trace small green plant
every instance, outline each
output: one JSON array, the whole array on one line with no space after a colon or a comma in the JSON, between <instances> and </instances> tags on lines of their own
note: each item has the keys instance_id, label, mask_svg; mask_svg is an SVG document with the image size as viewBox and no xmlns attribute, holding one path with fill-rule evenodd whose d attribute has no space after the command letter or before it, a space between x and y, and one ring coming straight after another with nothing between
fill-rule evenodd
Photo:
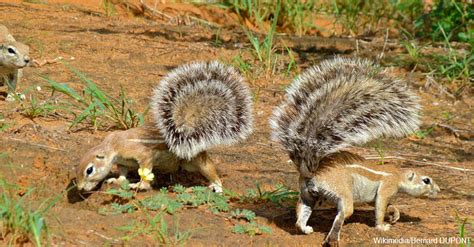
<instances>
[{"instance_id":1,"label":"small green plant","mask_svg":"<svg viewBox=\"0 0 474 247\"><path fill-rule=\"evenodd\" d=\"M426 138L429 135L434 131L435 126L431 126L423 130L421 129L415 132L414 134L417 138L422 139Z\"/></svg>"},{"instance_id":2,"label":"small green plant","mask_svg":"<svg viewBox=\"0 0 474 247\"><path fill-rule=\"evenodd\" d=\"M288 77L291 73L291 71L297 68L296 60L292 50L288 47L285 47L289 58L290 60L287 66L287 68L286 73Z\"/></svg>"},{"instance_id":3,"label":"small green plant","mask_svg":"<svg viewBox=\"0 0 474 247\"><path fill-rule=\"evenodd\" d=\"M421 47L416 44L411 40L403 40L401 43L405 49L413 63L415 64L419 63L422 56L421 52L422 47Z\"/></svg>"},{"instance_id":4,"label":"small green plant","mask_svg":"<svg viewBox=\"0 0 474 247\"><path fill-rule=\"evenodd\" d=\"M276 9L274 13L273 19L268 33L262 41L255 35L249 30L245 28L244 29L251 44L253 48L253 52L257 60L262 63L266 71L267 75L274 71L274 67L277 62L277 56L275 56L274 37L276 31L276 27L281 7L280 0L278 0Z\"/></svg>"},{"instance_id":5,"label":"small green plant","mask_svg":"<svg viewBox=\"0 0 474 247\"><path fill-rule=\"evenodd\" d=\"M113 202L106 207L99 209L99 213L103 215L109 215L127 213L131 213L140 210L162 211L170 214L174 214L177 210L183 206L181 203L171 198L167 195L168 191L166 189L162 189L159 193L149 197L139 200L135 199L135 191L130 190L127 183L123 183L119 189L112 188L103 193L113 196Z\"/></svg>"},{"instance_id":6,"label":"small green plant","mask_svg":"<svg viewBox=\"0 0 474 247\"><path fill-rule=\"evenodd\" d=\"M129 225L123 226L116 229L123 231L126 235L120 238L124 241L128 242L135 238L139 236L151 236L157 242L161 245L170 246L176 246L183 245L191 236L192 231L183 231L185 232L179 230L179 225L177 222L172 235L169 230L168 224L163 217L163 213L160 212L154 216L150 216L147 212L143 220L133 222Z\"/></svg>"},{"instance_id":7,"label":"small green plant","mask_svg":"<svg viewBox=\"0 0 474 247\"><path fill-rule=\"evenodd\" d=\"M467 217L461 218L461 217L457 211L456 212L456 219L458 223L459 227L459 232L458 232L460 240L459 246L463 247L467 247L471 246L471 241L473 241L473 240L469 235L467 228L469 219ZM474 229L474 221L472 221L471 224L471 230Z\"/></svg>"},{"instance_id":8,"label":"small green plant","mask_svg":"<svg viewBox=\"0 0 474 247\"><path fill-rule=\"evenodd\" d=\"M2 178L0 178L0 191L2 191L0 198L0 238L4 239L8 239L8 245L23 244L31 240L37 246L41 246L48 234L48 229L44 216L49 209L57 202L60 197L43 201L40 205L33 209L33 205L26 202L26 197L27 199L34 189L30 188L25 194L20 197L17 194L18 186L9 183Z\"/></svg>"},{"instance_id":9,"label":"small green plant","mask_svg":"<svg viewBox=\"0 0 474 247\"><path fill-rule=\"evenodd\" d=\"M6 121L2 113L0 113L0 132L4 132L6 130L10 127L10 124L7 122Z\"/></svg>"},{"instance_id":10,"label":"small green plant","mask_svg":"<svg viewBox=\"0 0 474 247\"><path fill-rule=\"evenodd\" d=\"M190 188L189 187L189 192L184 191L180 192L174 191L177 193L176 198L177 201L189 206L197 207L201 205L206 205L213 213L226 212L230 209L228 202L228 198L224 195L217 193L212 192L209 188L201 186L195 186ZM178 191L180 191L179 188L178 186Z\"/></svg>"},{"instance_id":11,"label":"small green plant","mask_svg":"<svg viewBox=\"0 0 474 247\"><path fill-rule=\"evenodd\" d=\"M299 192L292 191L282 185L276 185L274 190L266 191L262 190L259 184L256 185L256 190L252 189L249 189L246 194L240 198L241 201L253 203L262 203L271 202L279 206L282 206L282 203L290 202L291 206L295 204L298 198Z\"/></svg>"},{"instance_id":12,"label":"small green plant","mask_svg":"<svg viewBox=\"0 0 474 247\"><path fill-rule=\"evenodd\" d=\"M42 117L52 116L61 109L63 109L59 105L55 103L53 98L49 97L44 100L40 100L36 94L38 93L28 89L23 92L22 95L27 95L24 100L19 99L17 102L20 102L20 111L22 115L31 119ZM41 87L37 86L36 88L40 89Z\"/></svg>"},{"instance_id":13,"label":"small green plant","mask_svg":"<svg viewBox=\"0 0 474 247\"><path fill-rule=\"evenodd\" d=\"M376 151L380 158L380 164L383 165L384 165L385 151L385 149L382 140L380 140L380 139L376 141L374 147L375 151Z\"/></svg>"},{"instance_id":14,"label":"small green plant","mask_svg":"<svg viewBox=\"0 0 474 247\"><path fill-rule=\"evenodd\" d=\"M49 84L53 91L53 96L56 91L63 94L73 99L73 104L69 103L68 107L74 115L74 119L71 124L70 129L86 120L95 128L101 127L109 122L109 127L116 127L122 129L127 129L139 126L144 123L144 116L147 112L147 108L143 113L139 113L132 108L133 101L127 98L125 92L122 87L118 98L115 98L106 93L97 86L94 82L89 79L82 73L71 67L67 66L85 85L85 87L82 94L77 92L66 84L57 82L47 77L43 77Z\"/></svg>"},{"instance_id":15,"label":"small green plant","mask_svg":"<svg viewBox=\"0 0 474 247\"><path fill-rule=\"evenodd\" d=\"M250 73L252 68L251 64L246 60L243 58L241 53L239 53L239 55L233 57L232 60L231 64L235 67L237 67L240 71L241 72L246 75Z\"/></svg>"},{"instance_id":16,"label":"small green plant","mask_svg":"<svg viewBox=\"0 0 474 247\"><path fill-rule=\"evenodd\" d=\"M104 10L106 16L112 16L116 14L116 8L113 2L114 1L108 0L102 0L102 7Z\"/></svg>"},{"instance_id":17,"label":"small green plant","mask_svg":"<svg viewBox=\"0 0 474 247\"><path fill-rule=\"evenodd\" d=\"M248 221L249 222L253 221L255 219L256 215L253 211L245 209L237 209L230 212L231 217L237 219L244 219Z\"/></svg>"},{"instance_id":18,"label":"small green plant","mask_svg":"<svg viewBox=\"0 0 474 247\"><path fill-rule=\"evenodd\" d=\"M247 234L250 236L252 236L264 234L270 234L272 233L272 229L270 227L257 224L256 222L249 222L251 223L243 224L239 224L235 226L234 227L232 231L232 232L240 234Z\"/></svg>"}]
</instances>

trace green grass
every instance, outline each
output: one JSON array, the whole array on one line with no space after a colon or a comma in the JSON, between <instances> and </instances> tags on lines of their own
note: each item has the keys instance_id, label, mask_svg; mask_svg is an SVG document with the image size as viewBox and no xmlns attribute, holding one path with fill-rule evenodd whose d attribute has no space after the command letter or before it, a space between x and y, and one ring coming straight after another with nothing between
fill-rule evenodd
<instances>
[{"instance_id":1,"label":"green grass","mask_svg":"<svg viewBox=\"0 0 474 247\"><path fill-rule=\"evenodd\" d=\"M460 239L459 246L464 247L470 247L473 240L472 235L474 228L474 221L471 220L471 224L469 224L469 218L465 217L461 217L457 211L456 212L456 220L458 224L459 228L458 232L458 236ZM469 225L470 227L470 232L469 229Z\"/></svg>"},{"instance_id":2,"label":"green grass","mask_svg":"<svg viewBox=\"0 0 474 247\"><path fill-rule=\"evenodd\" d=\"M45 200L38 205L33 205L29 202L27 200L35 189L29 188L26 193L21 196L18 195L18 186L9 183L0 177L0 189L2 192L0 196L0 238L5 239L8 243L8 245L21 245L28 242L32 242L37 246L42 246L45 242L48 246L48 229L44 215L62 196L62 195L52 199Z\"/></svg>"},{"instance_id":3,"label":"green grass","mask_svg":"<svg viewBox=\"0 0 474 247\"><path fill-rule=\"evenodd\" d=\"M295 33L298 35L302 35L313 29L319 29L312 22L319 9L318 1L312 0L304 1L296 0L276 1L254 0L227 0L219 4L220 7L228 9L236 13L241 18L243 22L247 21L253 24L261 30L265 30L265 27L268 22L278 22L280 30L287 30Z\"/></svg>"},{"instance_id":4,"label":"green grass","mask_svg":"<svg viewBox=\"0 0 474 247\"><path fill-rule=\"evenodd\" d=\"M76 91L65 83L59 83L47 77L43 77L48 83L53 91L52 96L57 92L65 95L69 97L70 101L63 101L65 108L69 109L69 112L73 114L74 118L70 126L70 129L81 123L87 123L96 129L101 127L105 127L123 129L127 129L139 126L144 123L144 117L148 108L142 113L137 112L134 108L134 101L127 97L125 91L121 87L118 97L114 97L98 87L93 81L89 79L81 72L71 67L67 66L80 80L84 86L81 93Z\"/></svg>"},{"instance_id":5,"label":"green grass","mask_svg":"<svg viewBox=\"0 0 474 247\"><path fill-rule=\"evenodd\" d=\"M435 41L444 41L443 29L449 40L469 43L474 46L474 8L464 0L435 0L432 6L421 0L372 0L366 1L362 0L300 1L295 0L281 1L247 0L227 0L217 5L236 13L240 18L242 23L251 23L263 33L268 31L268 23L272 23L276 19L277 24L276 29L292 34L301 35L323 30L313 23L317 16L332 16L333 23L342 26L344 34L349 34L353 36L372 35L387 29L399 30L401 34L416 34L416 37L429 38Z\"/></svg>"},{"instance_id":6,"label":"green grass","mask_svg":"<svg viewBox=\"0 0 474 247\"><path fill-rule=\"evenodd\" d=\"M23 116L33 119L40 117L46 117L57 116L59 111L65 109L60 105L58 105L55 98L45 96L43 100L39 99L41 87L37 85L27 88L21 93L26 96L24 100L17 98L16 102L19 102L20 106L20 111Z\"/></svg>"},{"instance_id":7,"label":"green grass","mask_svg":"<svg viewBox=\"0 0 474 247\"><path fill-rule=\"evenodd\" d=\"M299 193L295 191L290 190L282 185L276 185L274 190L263 190L258 183L255 189L249 189L246 194L240 197L240 201L250 203L264 203L271 202L279 206L283 206L283 204L287 203L294 206L298 198Z\"/></svg>"},{"instance_id":8,"label":"green grass","mask_svg":"<svg viewBox=\"0 0 474 247\"><path fill-rule=\"evenodd\" d=\"M444 41L445 48L449 52L446 54L437 54L433 55L433 59L434 63L429 63L428 65L431 71L436 77L444 80L450 83L454 83L458 84L458 87L454 93L455 96L458 96L463 88L472 86L472 77L474 73L474 52L473 54L474 48L471 46L471 52L467 51L461 52L455 49L453 49L449 41L449 38L446 32L444 32L444 28L440 26L440 30L444 36Z\"/></svg>"},{"instance_id":9,"label":"green grass","mask_svg":"<svg viewBox=\"0 0 474 247\"><path fill-rule=\"evenodd\" d=\"M180 231L179 228L179 221L175 221L176 225L172 231L170 231L168 224L164 219L162 211L153 216L148 213L144 211L144 215L142 220L135 221L128 225L123 226L116 228L121 231L126 235L119 238L123 240L123 241L128 242L138 237L152 237L155 242L165 246L181 246L185 244L187 240L191 237L192 230Z\"/></svg>"},{"instance_id":10,"label":"green grass","mask_svg":"<svg viewBox=\"0 0 474 247\"><path fill-rule=\"evenodd\" d=\"M274 39L278 18L280 11L280 0L278 0L271 25L267 35L261 40L247 28L243 27L251 44L253 48L253 53L258 62L263 65L264 69L265 69L266 75L273 74L274 68L277 62L278 57L276 56L274 43Z\"/></svg>"},{"instance_id":11,"label":"green grass","mask_svg":"<svg viewBox=\"0 0 474 247\"><path fill-rule=\"evenodd\" d=\"M115 5L112 0L102 0L102 7L104 11L105 15L109 17L115 15L117 12Z\"/></svg>"},{"instance_id":12,"label":"green grass","mask_svg":"<svg viewBox=\"0 0 474 247\"><path fill-rule=\"evenodd\" d=\"M465 1L457 0L436 0L432 11L419 17L414 24L417 32L417 36L422 37L428 37L435 41L444 41L446 38L450 41L455 41L466 42L474 46L474 9L472 3L470 4Z\"/></svg>"}]
</instances>

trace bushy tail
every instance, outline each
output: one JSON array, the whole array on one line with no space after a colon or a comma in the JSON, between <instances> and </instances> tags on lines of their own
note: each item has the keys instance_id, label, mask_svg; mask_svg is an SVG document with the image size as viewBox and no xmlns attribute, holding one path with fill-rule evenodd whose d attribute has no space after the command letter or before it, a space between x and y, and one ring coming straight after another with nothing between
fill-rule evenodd
<instances>
[{"instance_id":1,"label":"bushy tail","mask_svg":"<svg viewBox=\"0 0 474 247\"><path fill-rule=\"evenodd\" d=\"M416 95L412 93L404 82L391 77L380 67L367 60L359 59L337 58L324 61L319 65L305 70L292 84L287 91L285 100L274 112L270 123L272 130L272 139L280 142L300 168L300 172L313 172L317 169L319 161L327 155L352 145L360 145L379 137L402 137L416 130L420 124L419 115L420 106Z\"/></svg>"},{"instance_id":2,"label":"bushy tail","mask_svg":"<svg viewBox=\"0 0 474 247\"><path fill-rule=\"evenodd\" d=\"M169 73L154 90L151 107L155 123L159 129L171 151L181 158L190 159L199 153L214 146L223 144L227 145L235 143L246 138L252 131L252 102L249 89L246 85L242 76L232 67L225 66L217 61L211 62L198 62L180 66Z\"/></svg>"}]
</instances>

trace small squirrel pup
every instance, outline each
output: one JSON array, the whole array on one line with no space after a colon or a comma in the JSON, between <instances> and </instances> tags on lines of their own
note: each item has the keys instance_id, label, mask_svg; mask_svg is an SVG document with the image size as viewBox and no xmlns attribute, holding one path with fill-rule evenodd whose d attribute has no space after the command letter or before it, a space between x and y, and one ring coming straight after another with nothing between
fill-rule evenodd
<instances>
[{"instance_id":1,"label":"small squirrel pup","mask_svg":"<svg viewBox=\"0 0 474 247\"><path fill-rule=\"evenodd\" d=\"M103 142L89 151L82 159L77 170L77 185L79 190L90 191L106 178L114 164L118 164L120 174L119 178L111 178L106 182L119 183L125 181L128 171L140 168L155 169L163 173L174 172L180 167L190 171L198 171L211 182L210 187L217 192L222 192L222 184L217 174L214 164L206 152L209 148L219 145L230 145L247 138L252 131L253 118L250 91L241 75L231 67L226 66L216 61L211 62L198 62L180 66L165 76L154 90L151 102L151 112L153 116L153 123L137 128L114 132L107 136ZM142 181L129 186L133 188L147 190L151 188L149 181Z\"/></svg>"},{"instance_id":2,"label":"small squirrel pup","mask_svg":"<svg viewBox=\"0 0 474 247\"><path fill-rule=\"evenodd\" d=\"M12 35L11 35L6 27L0 24L0 86L6 84L8 88L7 92L8 94L6 100L9 101L14 100L17 82L19 81L22 75L22 68L26 67L30 63L29 52L29 47L22 43L16 41Z\"/></svg>"},{"instance_id":3,"label":"small squirrel pup","mask_svg":"<svg viewBox=\"0 0 474 247\"><path fill-rule=\"evenodd\" d=\"M351 172L351 168L340 168L344 165L358 165L359 159L352 158L347 162L348 155L342 155L341 150L352 145L361 145L379 137L402 137L416 130L420 124L419 115L420 107L418 97L413 94L405 83L388 75L387 71L370 61L356 58L351 59L338 57L322 62L317 66L309 68L298 77L287 90L284 102L276 108L270 121L272 132L272 139L281 143L300 173L300 197L297 207L297 227L307 235L313 229L306 225L316 201L315 197L324 196L337 204L338 212L330 231L323 244L337 243L344 220L352 214L354 201L366 201L363 195L352 195L354 191L366 192L362 187L382 189L386 187L365 184L366 180ZM379 199L376 212L385 212L386 203ZM413 178L413 182L418 184L418 179ZM376 223L380 223L379 216ZM371 182L378 183L367 178Z\"/></svg>"}]
</instances>

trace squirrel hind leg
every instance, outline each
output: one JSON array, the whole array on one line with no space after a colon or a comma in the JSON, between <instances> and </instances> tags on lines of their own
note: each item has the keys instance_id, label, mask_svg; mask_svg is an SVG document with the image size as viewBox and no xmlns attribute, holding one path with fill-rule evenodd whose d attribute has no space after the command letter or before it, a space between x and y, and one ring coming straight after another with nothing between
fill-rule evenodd
<instances>
[{"instance_id":1,"label":"squirrel hind leg","mask_svg":"<svg viewBox=\"0 0 474 247\"><path fill-rule=\"evenodd\" d=\"M184 166L185 170L192 171L198 170L210 183L209 188L213 190L214 192L219 193L223 192L222 182L217 174L217 170L216 169L213 161L208 156L207 152L201 152L198 156L192 159L187 166Z\"/></svg>"},{"instance_id":2,"label":"squirrel hind leg","mask_svg":"<svg viewBox=\"0 0 474 247\"><path fill-rule=\"evenodd\" d=\"M353 201L351 197L347 197L345 198L340 198L338 201L338 212L334 220L333 224L329 233L325 239L323 243L324 246L337 246L339 242L340 237L340 233L345 219L351 216L353 212Z\"/></svg>"}]
</instances>

